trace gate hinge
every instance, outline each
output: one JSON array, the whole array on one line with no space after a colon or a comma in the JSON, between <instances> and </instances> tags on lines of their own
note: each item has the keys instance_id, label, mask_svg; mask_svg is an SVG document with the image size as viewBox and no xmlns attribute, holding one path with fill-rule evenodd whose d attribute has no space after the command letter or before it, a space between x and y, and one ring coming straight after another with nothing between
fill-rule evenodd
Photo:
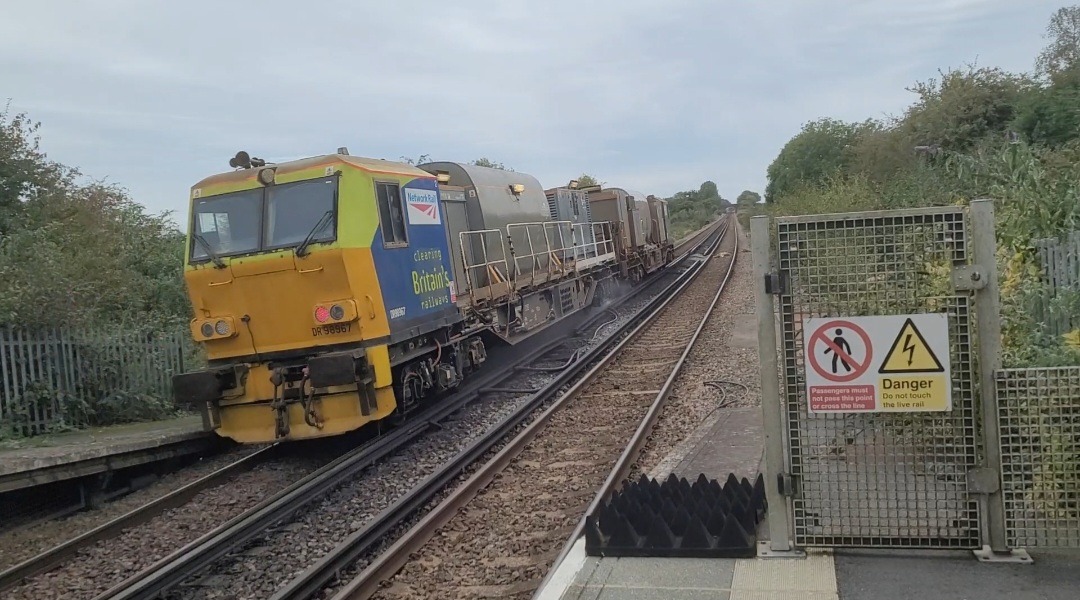
<instances>
[{"instance_id":1,"label":"gate hinge","mask_svg":"<svg viewBox=\"0 0 1080 600\"><path fill-rule=\"evenodd\" d=\"M767 294L776 295L786 294L788 291L788 277L786 272L781 272L777 273L768 273L764 275L765 290Z\"/></svg>"},{"instance_id":2,"label":"gate hinge","mask_svg":"<svg viewBox=\"0 0 1080 600\"><path fill-rule=\"evenodd\" d=\"M797 493L797 480L791 473L779 473L777 476L778 491L781 496L790 497L794 497Z\"/></svg>"},{"instance_id":3,"label":"gate hinge","mask_svg":"<svg viewBox=\"0 0 1080 600\"><path fill-rule=\"evenodd\" d=\"M954 266L952 272L952 282L954 290L964 291L967 290L980 290L986 286L988 278L984 270L978 265L962 265L958 266Z\"/></svg>"},{"instance_id":4,"label":"gate hinge","mask_svg":"<svg viewBox=\"0 0 1080 600\"><path fill-rule=\"evenodd\" d=\"M966 483L969 493L980 494L990 494L999 490L1000 484L997 471L987 467L976 467L966 473Z\"/></svg>"}]
</instances>

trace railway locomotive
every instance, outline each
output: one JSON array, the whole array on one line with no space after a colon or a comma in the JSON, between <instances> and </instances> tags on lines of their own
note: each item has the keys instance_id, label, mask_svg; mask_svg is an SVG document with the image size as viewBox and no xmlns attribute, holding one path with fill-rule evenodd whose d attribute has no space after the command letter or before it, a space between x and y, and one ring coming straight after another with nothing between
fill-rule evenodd
<instances>
[{"instance_id":1,"label":"railway locomotive","mask_svg":"<svg viewBox=\"0 0 1080 600\"><path fill-rule=\"evenodd\" d=\"M619 189L582 189L574 182L546 190L530 175L449 161L417 165L353 156L343 147L339 152L274 164L240 153L229 161L234 170L204 178L191 188L184 277L194 313L190 326L193 339L205 345L207 368L174 376L175 399L202 412L204 428L245 444L341 435L375 421L405 418L421 401L449 392L483 366L491 344L516 344L598 301L621 280L637 281L673 260L666 201Z\"/></svg>"}]
</instances>

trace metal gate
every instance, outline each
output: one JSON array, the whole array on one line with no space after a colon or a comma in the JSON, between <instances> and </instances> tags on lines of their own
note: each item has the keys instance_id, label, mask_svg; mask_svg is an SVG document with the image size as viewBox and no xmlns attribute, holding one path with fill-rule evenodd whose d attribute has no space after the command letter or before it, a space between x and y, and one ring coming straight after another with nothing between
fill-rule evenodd
<instances>
[{"instance_id":1,"label":"metal gate","mask_svg":"<svg viewBox=\"0 0 1080 600\"><path fill-rule=\"evenodd\" d=\"M769 507L790 507L781 520L770 519L770 530L782 523L797 546L980 548L980 502L977 494L979 467L993 466L980 464L981 424L975 408L979 379L975 367L974 290L962 280L973 273L968 256L972 254L970 215L961 207L937 208L775 218L775 246L765 299L770 314L773 297L778 303L780 377L778 407L763 407L774 439L768 441L787 458L781 465L770 451L770 473L779 473L779 488L789 498ZM940 313L948 314L953 403L951 411L930 413L884 413L808 414L805 382L802 323L805 318L911 314ZM761 237L768 220L755 221L754 237ZM772 334L769 323L762 323L762 340ZM758 251L760 239L755 239L755 265L761 262ZM768 402L768 390L763 375L763 399Z\"/></svg>"}]
</instances>

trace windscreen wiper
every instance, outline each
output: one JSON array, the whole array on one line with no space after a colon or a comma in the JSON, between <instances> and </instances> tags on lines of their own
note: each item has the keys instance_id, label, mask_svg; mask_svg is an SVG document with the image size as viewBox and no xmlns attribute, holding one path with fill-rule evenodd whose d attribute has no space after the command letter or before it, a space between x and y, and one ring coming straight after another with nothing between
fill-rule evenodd
<instances>
[{"instance_id":1,"label":"windscreen wiper","mask_svg":"<svg viewBox=\"0 0 1080 600\"><path fill-rule=\"evenodd\" d=\"M318 234L330 221L334 213L334 210L327 210L322 216L309 233L300 245L296 247L295 253L297 257L302 257L306 255L308 246L312 243L314 236Z\"/></svg>"},{"instance_id":2,"label":"windscreen wiper","mask_svg":"<svg viewBox=\"0 0 1080 600\"><path fill-rule=\"evenodd\" d=\"M193 238L204 246L207 253L217 268L222 269L226 267L225 263L223 261L215 252L207 240L200 234L194 232Z\"/></svg>"}]
</instances>

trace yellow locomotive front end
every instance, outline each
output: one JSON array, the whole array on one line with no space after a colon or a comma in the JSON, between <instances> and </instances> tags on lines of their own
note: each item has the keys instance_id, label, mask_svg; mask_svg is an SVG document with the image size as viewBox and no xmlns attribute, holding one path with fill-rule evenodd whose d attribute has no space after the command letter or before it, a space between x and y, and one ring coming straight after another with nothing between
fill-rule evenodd
<instances>
[{"instance_id":1,"label":"yellow locomotive front end","mask_svg":"<svg viewBox=\"0 0 1080 600\"><path fill-rule=\"evenodd\" d=\"M239 169L207 178L192 187L185 278L194 312L190 334L207 349L208 368L174 377L174 393L178 401L199 408L206 428L244 444L339 435L390 415L396 408L390 352L397 337L422 335L454 322L458 317L446 285L430 291L438 300L416 298L432 308L404 325L393 324L386 303L409 304L398 299L399 291L384 292L384 286L401 287L400 263L416 273L412 259L421 251L438 256L437 265L426 265L432 272L450 269L443 230L432 236L436 249L416 246L425 236L413 235L405 214L407 193L435 195L436 184L433 176L404 164L334 154L269 165L240 153L233 162Z\"/></svg>"}]
</instances>

